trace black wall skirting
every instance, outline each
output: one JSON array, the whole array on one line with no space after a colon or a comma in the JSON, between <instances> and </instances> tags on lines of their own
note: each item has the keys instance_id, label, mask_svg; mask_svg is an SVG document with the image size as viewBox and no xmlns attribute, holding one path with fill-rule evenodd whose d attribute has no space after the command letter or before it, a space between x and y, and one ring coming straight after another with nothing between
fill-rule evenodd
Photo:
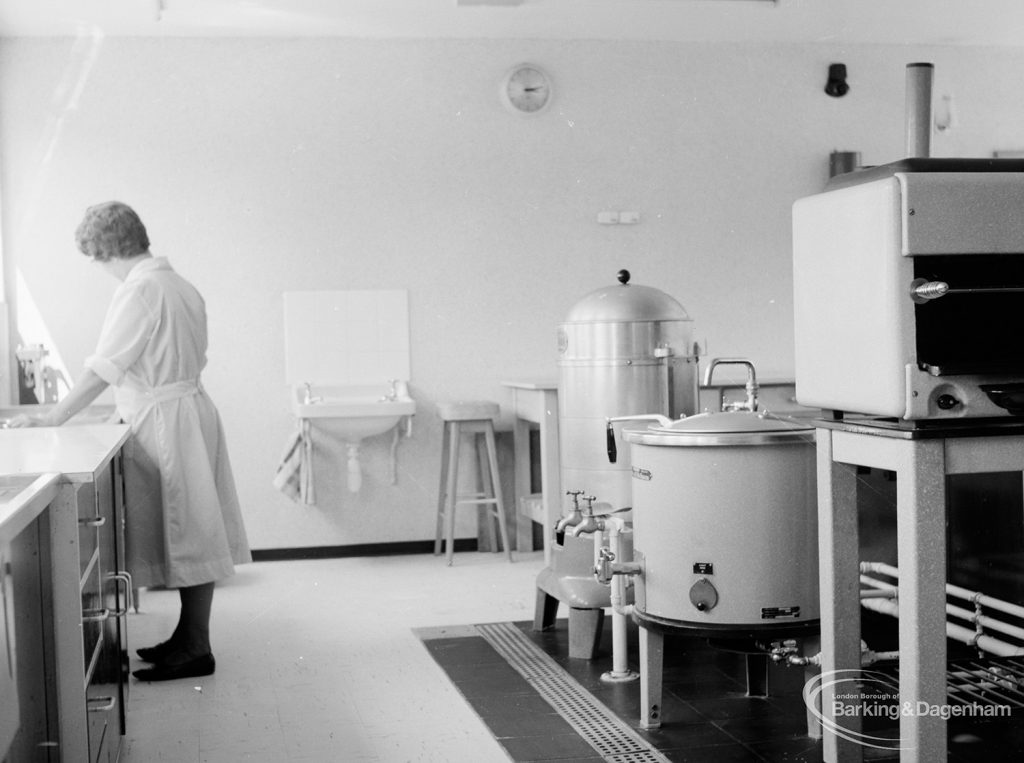
<instances>
[{"instance_id":1,"label":"black wall skirting","mask_svg":"<svg viewBox=\"0 0 1024 763\"><path fill-rule=\"evenodd\" d=\"M433 553L434 540L384 543L358 544L338 546L323 546L252 550L253 561L280 561L358 557L421 554ZM455 540L454 548L457 552L477 550L477 540L470 538Z\"/></svg>"}]
</instances>

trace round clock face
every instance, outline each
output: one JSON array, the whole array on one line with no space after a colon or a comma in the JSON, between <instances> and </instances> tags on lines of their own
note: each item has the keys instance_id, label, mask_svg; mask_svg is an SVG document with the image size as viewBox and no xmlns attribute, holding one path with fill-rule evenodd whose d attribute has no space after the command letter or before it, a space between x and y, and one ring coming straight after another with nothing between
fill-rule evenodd
<instances>
[{"instance_id":1,"label":"round clock face","mask_svg":"<svg viewBox=\"0 0 1024 763\"><path fill-rule=\"evenodd\" d=\"M502 94L506 103L519 112L528 113L535 113L541 110L549 103L551 95L551 87L547 76L536 66L523 64L516 66L507 74L503 83Z\"/></svg>"}]
</instances>

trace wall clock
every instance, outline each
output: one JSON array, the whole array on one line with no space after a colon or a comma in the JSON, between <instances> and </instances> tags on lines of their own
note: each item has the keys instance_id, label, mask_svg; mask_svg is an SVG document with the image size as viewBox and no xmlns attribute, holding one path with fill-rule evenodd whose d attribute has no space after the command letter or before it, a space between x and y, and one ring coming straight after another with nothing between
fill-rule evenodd
<instances>
[{"instance_id":1,"label":"wall clock","mask_svg":"<svg viewBox=\"0 0 1024 763\"><path fill-rule=\"evenodd\" d=\"M508 71L503 80L500 92L504 103L518 113L531 114L542 111L550 101L552 93L550 80L544 72L538 66L531 64L518 64Z\"/></svg>"}]
</instances>

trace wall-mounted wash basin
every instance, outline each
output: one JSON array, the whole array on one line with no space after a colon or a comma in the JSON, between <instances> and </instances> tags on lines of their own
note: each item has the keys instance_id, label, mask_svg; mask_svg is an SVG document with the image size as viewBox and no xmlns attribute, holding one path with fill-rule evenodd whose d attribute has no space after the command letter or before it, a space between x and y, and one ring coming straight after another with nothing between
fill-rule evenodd
<instances>
[{"instance_id":1,"label":"wall-mounted wash basin","mask_svg":"<svg viewBox=\"0 0 1024 763\"><path fill-rule=\"evenodd\" d=\"M348 443L357 443L364 438L384 433L397 425L403 417L413 415L416 409L416 402L410 397L406 382L399 381L372 385L318 385L300 384L295 386L292 393L292 411L297 418L310 420L310 424L327 432Z\"/></svg>"},{"instance_id":2,"label":"wall-mounted wash basin","mask_svg":"<svg viewBox=\"0 0 1024 763\"><path fill-rule=\"evenodd\" d=\"M359 461L360 442L365 438L394 431L391 447L391 484L396 483L396 450L402 428L407 436L411 435L411 416L415 413L416 404L409 394L407 383L403 381L390 381L379 385L334 385L298 384L292 389L291 408L294 415L306 424L344 442L347 447L348 489L354 493L361 489L361 467Z\"/></svg>"}]
</instances>

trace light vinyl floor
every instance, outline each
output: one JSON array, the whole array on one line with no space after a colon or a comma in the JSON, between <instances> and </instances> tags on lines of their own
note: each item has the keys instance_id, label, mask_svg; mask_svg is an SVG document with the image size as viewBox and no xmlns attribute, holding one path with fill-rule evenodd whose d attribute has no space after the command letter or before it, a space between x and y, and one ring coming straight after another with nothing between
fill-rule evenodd
<instances>
[{"instance_id":1,"label":"light vinyl floor","mask_svg":"<svg viewBox=\"0 0 1024 763\"><path fill-rule=\"evenodd\" d=\"M477 763L508 760L507 755L428 653L412 628L533 619L536 576L544 566L542 552L518 553L512 565L500 554L468 552L456 554L454 565L447 568L442 557L422 555L254 563L238 567L236 575L216 587L211 628L217 671L210 677L149 684L130 679L127 726L121 752L122 763L266 761L435 761ZM140 612L128 617L128 640L133 670L141 666L134 649L164 640L173 629L178 613L177 591L147 590L140 596Z\"/></svg>"}]
</instances>

